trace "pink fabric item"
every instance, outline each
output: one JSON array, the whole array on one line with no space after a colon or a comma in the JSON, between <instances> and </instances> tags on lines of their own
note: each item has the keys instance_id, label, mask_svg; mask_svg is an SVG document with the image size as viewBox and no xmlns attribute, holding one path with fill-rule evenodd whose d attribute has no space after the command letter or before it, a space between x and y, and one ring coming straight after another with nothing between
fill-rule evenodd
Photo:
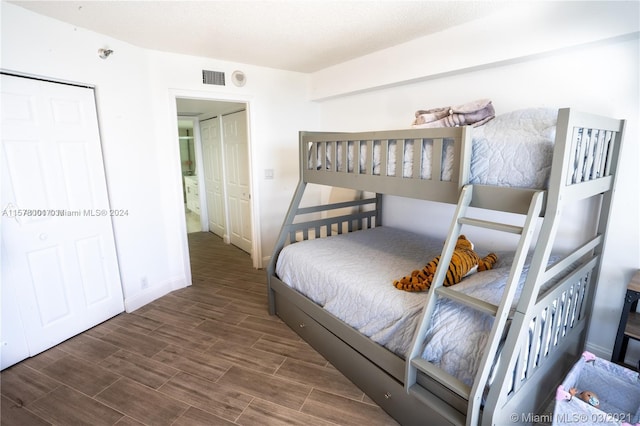
<instances>
[{"instance_id":1,"label":"pink fabric item","mask_svg":"<svg viewBox=\"0 0 640 426\"><path fill-rule=\"evenodd\" d=\"M571 400L572 396L569 392L565 391L562 385L560 385L557 389L555 398L557 401L562 400Z\"/></svg>"},{"instance_id":2,"label":"pink fabric item","mask_svg":"<svg viewBox=\"0 0 640 426\"><path fill-rule=\"evenodd\" d=\"M597 358L596 357L594 354L587 351L584 351L582 355L585 359L587 362L592 361L593 361Z\"/></svg>"},{"instance_id":3,"label":"pink fabric item","mask_svg":"<svg viewBox=\"0 0 640 426\"><path fill-rule=\"evenodd\" d=\"M418 128L443 127L453 127L466 125L470 125L476 127L485 123L495 117L495 111L491 101L487 99L481 99L475 101L455 106L425 110L418 110L415 114L415 119L412 126Z\"/></svg>"}]
</instances>

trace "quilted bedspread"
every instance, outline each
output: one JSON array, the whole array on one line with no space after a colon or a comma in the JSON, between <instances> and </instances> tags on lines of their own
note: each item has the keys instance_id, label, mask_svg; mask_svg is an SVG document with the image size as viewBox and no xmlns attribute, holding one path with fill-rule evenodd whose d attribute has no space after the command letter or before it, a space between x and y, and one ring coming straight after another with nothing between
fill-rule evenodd
<instances>
[{"instance_id":1,"label":"quilted bedspread","mask_svg":"<svg viewBox=\"0 0 640 426\"><path fill-rule=\"evenodd\" d=\"M551 167L557 120L557 109L539 108L533 108L511 112L497 116L486 124L473 129L473 139L470 178L470 183L529 188L546 188Z\"/></svg>"},{"instance_id":2,"label":"quilted bedspread","mask_svg":"<svg viewBox=\"0 0 640 426\"><path fill-rule=\"evenodd\" d=\"M373 229L292 244L284 248L277 261L276 272L281 280L360 332L403 358L408 351L427 293L412 293L399 290L392 286L392 281L422 266L441 252L443 241L388 227L379 227ZM449 300L441 299L436 307L434 322L428 333L423 357L439 366L466 383L471 384L481 358L493 320L490 316L462 306ZM499 261L493 270L476 273L466 278L454 288L492 303L497 303L508 276L512 257L511 253L498 253ZM489 251L476 247L481 256Z\"/></svg>"}]
</instances>

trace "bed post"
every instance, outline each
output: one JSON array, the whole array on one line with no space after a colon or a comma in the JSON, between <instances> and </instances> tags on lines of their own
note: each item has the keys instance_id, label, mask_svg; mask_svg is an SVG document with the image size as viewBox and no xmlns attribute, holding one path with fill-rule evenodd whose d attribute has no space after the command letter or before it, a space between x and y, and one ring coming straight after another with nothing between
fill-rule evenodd
<instances>
[{"instance_id":1,"label":"bed post","mask_svg":"<svg viewBox=\"0 0 640 426\"><path fill-rule=\"evenodd\" d=\"M274 292L271 286L271 277L275 275L275 271L277 259L286 242L286 238L289 233L289 226L293 223L307 184L304 180L304 167L306 154L302 143L305 132L300 131L298 135L299 161L299 181L293 197L281 228L267 268L267 283L268 303L269 315L276 315L275 304L275 299Z\"/></svg>"},{"instance_id":2,"label":"bed post","mask_svg":"<svg viewBox=\"0 0 640 426\"><path fill-rule=\"evenodd\" d=\"M594 303L595 296L602 266L602 258L607 240L606 238L612 209L612 202L615 191L618 172L617 170L619 162L621 145L623 140L627 121L623 120L621 124L621 129L616 135L613 147L612 158L610 165L610 173L613 177L612 190L608 191L603 194L602 204L601 204L597 226L597 233L604 236L603 243L597 246L594 250L594 255L600 259L597 266L592 273L591 280L595 283L587 301L586 308L588 312L592 312ZM588 322L587 329L585 336L588 335L591 322Z\"/></svg>"},{"instance_id":3,"label":"bed post","mask_svg":"<svg viewBox=\"0 0 640 426\"><path fill-rule=\"evenodd\" d=\"M461 128L462 132L460 142L460 150L459 154L455 154L460 158L458 174L458 193L460 193L465 185L469 183L470 179L470 167L460 167L461 164L470 165L472 153L472 130L471 126L465 126Z\"/></svg>"},{"instance_id":4,"label":"bed post","mask_svg":"<svg viewBox=\"0 0 640 426\"><path fill-rule=\"evenodd\" d=\"M377 227L382 226L382 201L383 197L381 193L376 193L376 205L375 222L375 226Z\"/></svg>"},{"instance_id":5,"label":"bed post","mask_svg":"<svg viewBox=\"0 0 640 426\"><path fill-rule=\"evenodd\" d=\"M275 315L275 300L272 288L271 287L271 278L275 273L277 259L280 252L286 243L286 238L290 231L289 230L290 225L292 224L299 206L306 187L306 183L301 180L298 184L291 203L282 226L267 268L267 286L269 310L270 315Z\"/></svg>"}]
</instances>

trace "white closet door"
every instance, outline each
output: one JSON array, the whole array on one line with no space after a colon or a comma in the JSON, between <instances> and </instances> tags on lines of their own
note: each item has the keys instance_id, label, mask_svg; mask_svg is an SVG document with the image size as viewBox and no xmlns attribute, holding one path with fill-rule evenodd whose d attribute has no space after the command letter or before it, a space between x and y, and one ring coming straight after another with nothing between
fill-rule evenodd
<instances>
[{"instance_id":1,"label":"white closet door","mask_svg":"<svg viewBox=\"0 0 640 426\"><path fill-rule=\"evenodd\" d=\"M123 297L118 267L103 164L93 89L85 88L12 76L2 75L2 137L1 154L2 182L0 198L2 209L2 281L3 309L6 301L16 309L2 312L2 368L21 360L12 349L20 347L19 326L23 329L29 355L35 355L123 311Z\"/></svg>"},{"instance_id":2,"label":"white closet door","mask_svg":"<svg viewBox=\"0 0 640 426\"><path fill-rule=\"evenodd\" d=\"M226 238L226 229L223 172L221 138L219 122L218 118L201 121L200 126L203 154L203 161L205 188L208 216L209 230L222 238Z\"/></svg>"},{"instance_id":3,"label":"white closet door","mask_svg":"<svg viewBox=\"0 0 640 426\"><path fill-rule=\"evenodd\" d=\"M230 243L249 253L252 251L252 235L250 189L249 156L246 110L224 116L223 117L226 181L227 198L228 206Z\"/></svg>"}]
</instances>

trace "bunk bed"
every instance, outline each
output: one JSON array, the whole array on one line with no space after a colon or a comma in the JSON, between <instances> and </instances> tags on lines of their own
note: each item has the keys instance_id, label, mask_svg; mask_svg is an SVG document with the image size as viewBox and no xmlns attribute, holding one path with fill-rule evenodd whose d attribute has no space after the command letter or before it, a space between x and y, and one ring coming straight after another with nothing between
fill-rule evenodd
<instances>
[{"instance_id":1,"label":"bunk bed","mask_svg":"<svg viewBox=\"0 0 640 426\"><path fill-rule=\"evenodd\" d=\"M527 163L536 163L533 179L518 177L513 183L494 172L497 166L475 161L480 152L518 143L519 134L499 129L500 116L481 127L426 128L354 133L300 132L300 179L280 233L267 271L269 308L401 424L507 424L531 422L552 399L553 391L583 350L605 242L625 121L563 109L551 111L552 125L536 126L536 114L513 122L533 129L544 154L528 156ZM475 227L518 235L513 251L499 253L499 262L493 270L476 273L451 288L441 285L459 234ZM444 242L384 226L382 215L383 194L452 204L456 207ZM594 230L574 247L559 254L553 251L563 211L585 199L595 199ZM429 292L409 293L393 288L390 278L404 275L436 255L443 256ZM309 206L301 206L308 183L350 189L366 195L349 201ZM476 211L509 212L496 222L476 217ZM501 219L505 216L520 218L520 224ZM485 145L501 139L494 148ZM493 152L492 159L505 157Z\"/></svg>"}]
</instances>

